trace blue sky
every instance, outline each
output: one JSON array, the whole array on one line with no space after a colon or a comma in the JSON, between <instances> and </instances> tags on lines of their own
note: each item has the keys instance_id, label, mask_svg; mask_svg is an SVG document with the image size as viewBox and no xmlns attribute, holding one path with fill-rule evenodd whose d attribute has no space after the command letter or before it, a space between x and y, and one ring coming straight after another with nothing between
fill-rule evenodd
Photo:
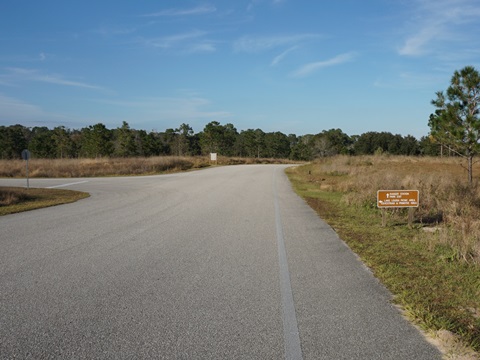
<instances>
[{"instance_id":1,"label":"blue sky","mask_svg":"<svg viewBox=\"0 0 480 360\"><path fill-rule=\"evenodd\" d=\"M47 0L2 0L0 4L0 125L47 126L51 128L61 125L77 129L100 122L111 128L119 127L126 120L132 128L161 131L187 123L198 133L210 121L234 124L239 131L251 128L301 135L338 127L351 136L373 130L420 137L428 134L428 116L435 110L430 103L437 91L446 89L455 70L470 64L480 70L480 2L476 0L213 0L200 1Z\"/></svg>"}]
</instances>

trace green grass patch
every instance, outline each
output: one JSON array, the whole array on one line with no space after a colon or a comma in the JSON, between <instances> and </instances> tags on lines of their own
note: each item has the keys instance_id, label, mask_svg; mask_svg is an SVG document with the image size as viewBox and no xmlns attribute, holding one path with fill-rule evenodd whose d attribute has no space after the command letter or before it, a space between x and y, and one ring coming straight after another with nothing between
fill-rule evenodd
<instances>
[{"instance_id":1,"label":"green grass patch","mask_svg":"<svg viewBox=\"0 0 480 360\"><path fill-rule=\"evenodd\" d=\"M290 168L286 171L294 188L323 219L332 226L339 235L373 272L376 277L394 294L394 302L400 305L414 322L426 330L447 330L457 335L476 351L480 351L480 266L457 260L453 248L430 241L428 236L436 236L423 231L421 224L408 228L406 212L390 213L387 227L382 227L382 216L378 209L365 206L352 206L343 201L344 193L322 189L322 178L317 176L319 171L313 164L305 167Z\"/></svg>"},{"instance_id":2,"label":"green grass patch","mask_svg":"<svg viewBox=\"0 0 480 360\"><path fill-rule=\"evenodd\" d=\"M52 206L69 203L71 203L84 198L89 197L89 194L84 192L60 189L29 188L31 189L13 187L0 187L0 216Z\"/></svg>"}]
</instances>

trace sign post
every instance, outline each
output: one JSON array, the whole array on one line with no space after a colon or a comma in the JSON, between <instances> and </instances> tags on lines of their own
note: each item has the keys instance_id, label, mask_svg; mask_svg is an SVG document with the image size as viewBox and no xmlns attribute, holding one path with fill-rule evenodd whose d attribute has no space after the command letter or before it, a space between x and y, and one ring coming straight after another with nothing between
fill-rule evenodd
<instances>
[{"instance_id":1,"label":"sign post","mask_svg":"<svg viewBox=\"0 0 480 360\"><path fill-rule=\"evenodd\" d=\"M386 225L386 208L409 208L408 219L408 224L411 228L413 221L413 217L415 209L419 206L419 190L377 190L377 207L382 209L382 226L385 227Z\"/></svg>"},{"instance_id":2,"label":"sign post","mask_svg":"<svg viewBox=\"0 0 480 360\"><path fill-rule=\"evenodd\" d=\"M211 161L216 163L214 164L217 164L217 153L210 153Z\"/></svg>"},{"instance_id":3,"label":"sign post","mask_svg":"<svg viewBox=\"0 0 480 360\"><path fill-rule=\"evenodd\" d=\"M26 173L27 189L29 189L29 178L28 163L30 158L30 154L29 150L25 149L26 150L23 150L21 154L24 161L25 159L26 163Z\"/></svg>"}]
</instances>

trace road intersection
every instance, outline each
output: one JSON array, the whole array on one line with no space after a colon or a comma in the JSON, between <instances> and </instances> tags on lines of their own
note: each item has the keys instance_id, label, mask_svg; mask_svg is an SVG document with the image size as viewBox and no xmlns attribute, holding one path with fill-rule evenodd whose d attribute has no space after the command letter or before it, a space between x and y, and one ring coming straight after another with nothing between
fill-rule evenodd
<instances>
[{"instance_id":1,"label":"road intersection","mask_svg":"<svg viewBox=\"0 0 480 360\"><path fill-rule=\"evenodd\" d=\"M77 179L30 179L30 187L58 187L89 192L92 197L70 204L0 217L0 358L86 358L245 359L440 359L441 355L393 306L388 292L328 225L324 222L293 191L284 173L285 165L241 165L161 176ZM0 179L0 186L24 186L20 179Z\"/></svg>"}]
</instances>

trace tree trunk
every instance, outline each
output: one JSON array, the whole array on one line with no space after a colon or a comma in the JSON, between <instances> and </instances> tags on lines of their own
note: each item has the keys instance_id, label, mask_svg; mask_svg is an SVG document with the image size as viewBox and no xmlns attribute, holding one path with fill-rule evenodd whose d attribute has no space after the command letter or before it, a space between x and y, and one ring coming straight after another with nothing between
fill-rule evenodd
<instances>
[{"instance_id":1,"label":"tree trunk","mask_svg":"<svg viewBox=\"0 0 480 360\"><path fill-rule=\"evenodd\" d=\"M468 182L470 186L472 185L473 181L473 157L474 156L470 155L468 157Z\"/></svg>"}]
</instances>

